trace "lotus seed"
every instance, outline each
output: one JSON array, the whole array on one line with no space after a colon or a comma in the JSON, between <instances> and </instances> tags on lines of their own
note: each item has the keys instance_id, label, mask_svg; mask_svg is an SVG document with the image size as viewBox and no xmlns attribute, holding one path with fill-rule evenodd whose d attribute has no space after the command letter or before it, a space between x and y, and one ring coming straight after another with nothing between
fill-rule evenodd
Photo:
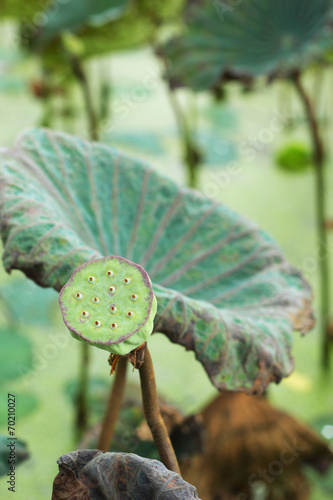
<instances>
[{"instance_id":1,"label":"lotus seed","mask_svg":"<svg viewBox=\"0 0 333 500\"><path fill-rule=\"evenodd\" d=\"M115 314L119 311L118 310L116 306L112 305L111 307L110 305L110 310L111 314Z\"/></svg>"},{"instance_id":2,"label":"lotus seed","mask_svg":"<svg viewBox=\"0 0 333 500\"><path fill-rule=\"evenodd\" d=\"M92 297L92 302L96 304L100 303L100 299L98 297L94 297L93 299Z\"/></svg>"},{"instance_id":3,"label":"lotus seed","mask_svg":"<svg viewBox=\"0 0 333 500\"><path fill-rule=\"evenodd\" d=\"M106 274L108 278L113 278L114 276L114 272L112 270L108 270Z\"/></svg>"},{"instance_id":4,"label":"lotus seed","mask_svg":"<svg viewBox=\"0 0 333 500\"><path fill-rule=\"evenodd\" d=\"M94 284L96 282L96 278L93 276L89 276L88 281L90 284Z\"/></svg>"},{"instance_id":5,"label":"lotus seed","mask_svg":"<svg viewBox=\"0 0 333 500\"><path fill-rule=\"evenodd\" d=\"M76 293L75 295L75 299L80 301L81 300L82 300L84 296L83 295L82 293Z\"/></svg>"},{"instance_id":6,"label":"lotus seed","mask_svg":"<svg viewBox=\"0 0 333 500\"><path fill-rule=\"evenodd\" d=\"M85 319L89 318L90 314L88 311L84 311L81 313L81 317L84 319Z\"/></svg>"},{"instance_id":7,"label":"lotus seed","mask_svg":"<svg viewBox=\"0 0 333 500\"><path fill-rule=\"evenodd\" d=\"M124 280L124 284L126 285L129 285L131 282L131 278L126 277Z\"/></svg>"},{"instance_id":8,"label":"lotus seed","mask_svg":"<svg viewBox=\"0 0 333 500\"><path fill-rule=\"evenodd\" d=\"M138 299L138 295L136 294L132 294L131 297L130 297L133 302L137 300Z\"/></svg>"},{"instance_id":9,"label":"lotus seed","mask_svg":"<svg viewBox=\"0 0 333 500\"><path fill-rule=\"evenodd\" d=\"M100 328L102 325L101 321L97 320L94 322L94 326L97 328Z\"/></svg>"},{"instance_id":10,"label":"lotus seed","mask_svg":"<svg viewBox=\"0 0 333 500\"><path fill-rule=\"evenodd\" d=\"M111 329L115 329L119 326L118 325L117 323L113 323L110 325Z\"/></svg>"},{"instance_id":11,"label":"lotus seed","mask_svg":"<svg viewBox=\"0 0 333 500\"><path fill-rule=\"evenodd\" d=\"M133 318L134 317L134 313L132 311L128 311L130 312L127 312L127 317L129 318Z\"/></svg>"},{"instance_id":12,"label":"lotus seed","mask_svg":"<svg viewBox=\"0 0 333 500\"><path fill-rule=\"evenodd\" d=\"M116 287L112 285L112 286L109 287L109 290L110 294L114 294L116 290Z\"/></svg>"}]
</instances>

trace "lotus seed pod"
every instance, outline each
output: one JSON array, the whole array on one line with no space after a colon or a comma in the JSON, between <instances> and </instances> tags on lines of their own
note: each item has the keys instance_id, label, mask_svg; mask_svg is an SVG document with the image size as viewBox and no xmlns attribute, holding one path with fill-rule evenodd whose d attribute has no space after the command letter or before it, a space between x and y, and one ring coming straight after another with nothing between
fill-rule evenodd
<instances>
[{"instance_id":1,"label":"lotus seed pod","mask_svg":"<svg viewBox=\"0 0 333 500\"><path fill-rule=\"evenodd\" d=\"M145 342L151 334L153 329L153 323L157 308L157 303L149 276L142 267L121 257L110 256L86 263L76 269L69 280L61 290L59 300L64 321L72 336L78 340L88 342L97 347L118 355L125 355Z\"/></svg>"}]
</instances>

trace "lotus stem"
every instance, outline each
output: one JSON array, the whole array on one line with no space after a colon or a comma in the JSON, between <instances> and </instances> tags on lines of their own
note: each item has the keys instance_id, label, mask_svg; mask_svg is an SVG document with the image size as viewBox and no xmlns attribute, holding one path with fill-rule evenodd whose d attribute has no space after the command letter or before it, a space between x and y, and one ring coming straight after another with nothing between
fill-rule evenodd
<instances>
[{"instance_id":1,"label":"lotus stem","mask_svg":"<svg viewBox=\"0 0 333 500\"><path fill-rule=\"evenodd\" d=\"M144 413L162 462L168 469L177 473L180 474L180 471L176 456L174 451L164 422L160 412L158 399L153 365L150 353L146 346L144 361L139 369L143 404Z\"/></svg>"},{"instance_id":2,"label":"lotus stem","mask_svg":"<svg viewBox=\"0 0 333 500\"><path fill-rule=\"evenodd\" d=\"M94 141L98 141L98 120L94 108L92 99L91 92L87 78L83 67L79 58L75 56L72 56L71 59L72 70L74 75L78 82L81 88L85 105L87 118L89 126L89 131L90 139Z\"/></svg>"},{"instance_id":3,"label":"lotus stem","mask_svg":"<svg viewBox=\"0 0 333 500\"><path fill-rule=\"evenodd\" d=\"M87 401L88 385L88 376L90 360L89 351L89 346L87 343L83 343L81 365L81 370L79 384L77 415L77 428L79 436L84 431L87 425L88 417ZM80 61L75 55L71 60L73 73L81 87L84 99L89 126L89 134L91 140L98 140L98 121L93 106L89 84Z\"/></svg>"},{"instance_id":4,"label":"lotus stem","mask_svg":"<svg viewBox=\"0 0 333 500\"><path fill-rule=\"evenodd\" d=\"M194 188L198 188L198 179L199 167L201 160L201 156L192 134L190 127L187 122L186 118L174 92L170 88L168 92L172 109L173 109L178 127L179 132L183 145L184 160L187 167L188 175L187 186Z\"/></svg>"},{"instance_id":5,"label":"lotus stem","mask_svg":"<svg viewBox=\"0 0 333 500\"><path fill-rule=\"evenodd\" d=\"M103 422L102 427L97 446L97 448L103 451L109 451L113 436L116 422L117 422L125 388L127 364L127 357L121 356L117 365L115 379L111 389L108 401L107 410Z\"/></svg>"},{"instance_id":6,"label":"lotus stem","mask_svg":"<svg viewBox=\"0 0 333 500\"><path fill-rule=\"evenodd\" d=\"M105 122L110 119L110 103L112 90L111 89L111 85L109 81L103 78L100 84L100 103L99 122L101 123Z\"/></svg>"},{"instance_id":7,"label":"lotus stem","mask_svg":"<svg viewBox=\"0 0 333 500\"><path fill-rule=\"evenodd\" d=\"M79 381L77 397L77 408L76 423L76 427L78 434L78 438L83 433L87 426L88 418L88 406L87 402L88 386L88 370L90 358L90 354L89 347L88 343L84 342L81 344L80 358Z\"/></svg>"},{"instance_id":8,"label":"lotus stem","mask_svg":"<svg viewBox=\"0 0 333 500\"><path fill-rule=\"evenodd\" d=\"M46 95L42 100L42 116L40 122L40 127L46 127L51 128L54 117L54 109L52 103L52 99L51 95Z\"/></svg>"},{"instance_id":9,"label":"lotus stem","mask_svg":"<svg viewBox=\"0 0 333 500\"><path fill-rule=\"evenodd\" d=\"M303 105L308 122L310 132L312 141L313 157L313 161L315 169L316 189L316 210L318 247L318 253L321 295L320 298L320 309L322 337L321 356L323 369L328 369L330 364L330 354L329 350L330 346L329 327L330 299L329 264L327 228L325 224L327 203L326 198L325 173L324 169L325 157L324 145L320 134L319 125L313 104L302 83L299 73L293 76L294 85Z\"/></svg>"}]
</instances>

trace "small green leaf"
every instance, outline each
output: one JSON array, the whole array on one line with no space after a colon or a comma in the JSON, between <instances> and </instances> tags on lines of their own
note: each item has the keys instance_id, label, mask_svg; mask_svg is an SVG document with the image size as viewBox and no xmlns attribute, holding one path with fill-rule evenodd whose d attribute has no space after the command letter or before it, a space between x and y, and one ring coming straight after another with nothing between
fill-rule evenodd
<instances>
[{"instance_id":1,"label":"small green leaf","mask_svg":"<svg viewBox=\"0 0 333 500\"><path fill-rule=\"evenodd\" d=\"M301 143L293 143L284 147L277 152L275 156L275 161L277 165L284 171L297 173L302 172L306 170L310 167L311 163L312 156L311 151L308 147Z\"/></svg>"}]
</instances>

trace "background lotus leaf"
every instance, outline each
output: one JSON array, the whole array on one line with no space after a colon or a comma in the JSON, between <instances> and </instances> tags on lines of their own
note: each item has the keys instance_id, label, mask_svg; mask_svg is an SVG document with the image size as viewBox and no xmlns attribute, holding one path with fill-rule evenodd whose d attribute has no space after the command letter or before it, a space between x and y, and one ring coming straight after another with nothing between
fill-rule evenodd
<instances>
[{"instance_id":1,"label":"background lotus leaf","mask_svg":"<svg viewBox=\"0 0 333 500\"><path fill-rule=\"evenodd\" d=\"M325 52L332 44L332 0L278 0L250 0L233 3L221 0L190 0L185 10L185 20L186 28L182 34L173 38L160 48L160 52L168 64L168 78L172 86L186 86L198 91L216 88L224 78L240 77L244 78L299 68Z\"/></svg>"},{"instance_id":2,"label":"background lotus leaf","mask_svg":"<svg viewBox=\"0 0 333 500\"><path fill-rule=\"evenodd\" d=\"M120 255L141 264L150 275L158 304L154 331L164 333L173 341L193 350L217 388L238 389L259 392L271 381L277 381L291 372L293 365L291 354L292 330L297 329L304 333L312 327L313 321L310 304L312 293L299 271L286 262L280 250L268 235L247 219L192 190L181 188L141 163L109 147L45 129L34 129L21 135L12 150L3 150L1 157L1 231L4 244L3 260L6 270L19 269L40 285L60 290L75 268L87 261L108 255Z\"/></svg>"},{"instance_id":3,"label":"background lotus leaf","mask_svg":"<svg viewBox=\"0 0 333 500\"><path fill-rule=\"evenodd\" d=\"M152 0L114 0L110 3L104 0L96 2L85 0L84 4L79 0L71 0L64 5L53 2L45 12L46 22L33 32L25 30L29 43L34 50L43 50L43 56L45 61L50 64L60 62L64 57L62 45L58 43L60 35L65 31L70 31L79 37L83 45L83 57L88 57L99 54L128 49L139 46L145 43L152 43L160 25L174 19L179 13L184 0L169 0L158 4Z\"/></svg>"},{"instance_id":4,"label":"background lotus leaf","mask_svg":"<svg viewBox=\"0 0 333 500\"><path fill-rule=\"evenodd\" d=\"M39 43L44 45L64 31L75 31L86 25L102 25L123 15L130 2L126 0L71 0L64 3L55 2L49 6L45 13L46 17L46 21L43 26L40 32Z\"/></svg>"}]
</instances>

